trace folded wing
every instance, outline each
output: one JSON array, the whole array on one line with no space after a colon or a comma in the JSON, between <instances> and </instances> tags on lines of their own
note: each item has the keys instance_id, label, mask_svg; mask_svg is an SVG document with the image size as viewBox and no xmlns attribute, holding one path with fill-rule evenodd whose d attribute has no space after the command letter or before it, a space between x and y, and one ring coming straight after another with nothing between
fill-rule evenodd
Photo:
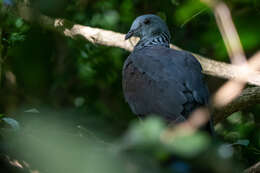
<instances>
[{"instance_id":1,"label":"folded wing","mask_svg":"<svg viewBox=\"0 0 260 173\"><path fill-rule=\"evenodd\" d=\"M209 95L208 90L203 80L202 69L198 61L190 54L183 51L179 51L159 46L154 47L146 47L132 52L125 62L123 70L123 87L125 99L129 104L133 112L138 115L158 114L171 121L185 120L192 110L201 105L207 104Z\"/></svg>"}]
</instances>

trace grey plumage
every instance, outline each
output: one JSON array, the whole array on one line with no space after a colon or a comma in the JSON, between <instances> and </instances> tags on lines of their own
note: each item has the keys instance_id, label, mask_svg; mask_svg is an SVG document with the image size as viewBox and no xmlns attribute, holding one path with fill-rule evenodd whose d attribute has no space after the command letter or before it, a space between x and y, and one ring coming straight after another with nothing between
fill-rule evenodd
<instances>
[{"instance_id":1,"label":"grey plumage","mask_svg":"<svg viewBox=\"0 0 260 173\"><path fill-rule=\"evenodd\" d=\"M139 17L134 21L130 30L126 36L126 40L132 36L136 36L140 37L139 43L135 46L134 50L125 61L123 69L123 89L125 98L134 114L144 116L150 114L157 114L163 116L166 120L178 122L185 120L194 109L200 106L207 104L209 96L209 92L203 80L202 69L200 64L193 55L189 54L188 52L175 50L169 48L170 34L166 24L157 16L153 15L144 15Z\"/></svg>"}]
</instances>

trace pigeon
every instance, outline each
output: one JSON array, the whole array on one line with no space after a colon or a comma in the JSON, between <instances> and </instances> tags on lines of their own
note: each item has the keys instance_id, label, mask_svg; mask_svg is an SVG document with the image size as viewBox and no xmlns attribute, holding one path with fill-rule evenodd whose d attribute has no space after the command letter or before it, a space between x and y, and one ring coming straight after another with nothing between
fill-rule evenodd
<instances>
[{"instance_id":1,"label":"pigeon","mask_svg":"<svg viewBox=\"0 0 260 173\"><path fill-rule=\"evenodd\" d=\"M205 83L201 65L193 55L185 51L176 50L170 48L170 42L171 36L168 28L165 22L158 16L152 14L148 14L137 17L132 24L130 30L125 36L126 40L134 36L141 38L135 46L132 52L125 61L122 72L122 82L124 97L126 101L129 105L133 113L141 117L144 117L151 114L159 115L165 120L170 123L179 123L185 121L196 108L207 105L209 100L209 92L206 84ZM207 124L207 130L211 130L212 126Z\"/></svg>"}]
</instances>

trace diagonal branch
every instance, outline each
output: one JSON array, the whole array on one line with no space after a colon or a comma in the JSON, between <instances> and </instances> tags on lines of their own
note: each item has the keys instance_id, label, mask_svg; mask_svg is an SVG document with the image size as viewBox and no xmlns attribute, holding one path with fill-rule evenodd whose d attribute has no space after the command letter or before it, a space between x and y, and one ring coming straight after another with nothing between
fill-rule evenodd
<instances>
[{"instance_id":1,"label":"diagonal branch","mask_svg":"<svg viewBox=\"0 0 260 173\"><path fill-rule=\"evenodd\" d=\"M233 113L247 108L254 105L258 103L260 103L260 87L250 87L243 90L243 91L239 96L227 105L221 108L222 109L217 109L213 110L214 122L216 124L220 122L226 118Z\"/></svg>"},{"instance_id":2,"label":"diagonal branch","mask_svg":"<svg viewBox=\"0 0 260 173\"><path fill-rule=\"evenodd\" d=\"M76 24L65 19L54 19L47 16L43 15L28 7L22 4L18 4L17 8L14 12L25 20L29 22L35 22L41 26L45 28L49 29L76 40L81 39L88 41L94 44L96 44L113 47L118 47L129 51L133 51L133 43L124 40L125 35L124 34L102 29ZM234 112L235 112L244 108L260 102L260 87L253 87L244 90L239 97L234 100L226 106L220 109L216 109L212 112L216 123L221 121ZM193 53L194 56L198 59L201 64L203 69L203 73L209 75L227 79L232 79L240 77L240 67L235 65L228 64L223 62L216 61ZM246 79L249 84L260 86L260 74L255 74ZM180 48L171 44L171 48L180 49ZM133 41L137 41L135 37Z\"/></svg>"},{"instance_id":3,"label":"diagonal branch","mask_svg":"<svg viewBox=\"0 0 260 173\"><path fill-rule=\"evenodd\" d=\"M73 39L83 39L88 41L94 44L98 44L106 46L117 47L124 49L128 51L133 51L133 45L128 41L124 41L124 34L102 29L76 24L65 19L54 19L47 16L43 15L24 5L19 4L17 7L16 13L25 20L29 22L36 22L41 26L59 33ZM213 60L204 57L193 53L193 54L200 62L203 68L203 73L209 75L227 79L231 79L238 78L240 75L238 71L239 66L231 65L226 63ZM260 86L260 74L255 74L250 77L247 81L249 84L256 85ZM171 48L180 49L177 46L171 45Z\"/></svg>"},{"instance_id":4,"label":"diagonal branch","mask_svg":"<svg viewBox=\"0 0 260 173\"><path fill-rule=\"evenodd\" d=\"M243 171L245 172L242 173L259 173L260 171L260 162L257 162L256 164L250 167Z\"/></svg>"}]
</instances>

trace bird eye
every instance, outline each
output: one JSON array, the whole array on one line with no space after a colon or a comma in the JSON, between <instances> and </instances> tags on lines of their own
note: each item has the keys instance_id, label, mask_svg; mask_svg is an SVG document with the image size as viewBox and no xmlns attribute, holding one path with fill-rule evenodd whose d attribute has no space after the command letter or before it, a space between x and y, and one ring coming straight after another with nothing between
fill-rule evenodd
<instances>
[{"instance_id":1,"label":"bird eye","mask_svg":"<svg viewBox=\"0 0 260 173\"><path fill-rule=\"evenodd\" d=\"M145 24L149 24L150 22L150 20L149 19L145 19L143 23Z\"/></svg>"}]
</instances>

